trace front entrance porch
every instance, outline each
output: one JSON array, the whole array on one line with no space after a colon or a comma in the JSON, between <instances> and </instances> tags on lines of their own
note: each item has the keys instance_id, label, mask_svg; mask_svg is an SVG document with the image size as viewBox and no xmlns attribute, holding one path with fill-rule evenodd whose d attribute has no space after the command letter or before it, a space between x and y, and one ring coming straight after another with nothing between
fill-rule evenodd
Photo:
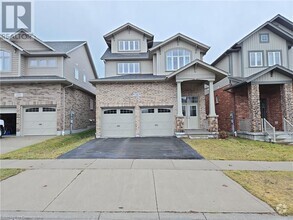
<instances>
[{"instance_id":1,"label":"front entrance porch","mask_svg":"<svg viewBox=\"0 0 293 220\"><path fill-rule=\"evenodd\" d=\"M239 136L251 139L273 142L289 143L293 142L293 119L292 115L293 109L292 103L293 99L292 94L292 83L276 84L259 84L251 83L242 88L234 89L236 99L240 93L236 92L241 89L242 93L242 97L241 101L247 103L247 108L240 109L241 103L235 103L238 110L236 113L236 123ZM246 90L246 101L243 95L243 91Z\"/></svg>"},{"instance_id":2,"label":"front entrance porch","mask_svg":"<svg viewBox=\"0 0 293 220\"><path fill-rule=\"evenodd\" d=\"M214 136L212 137L217 137L218 133L218 117L215 111L214 88L214 84L227 76L226 72L211 66L208 64L200 60L194 60L194 61L179 69L166 77L169 78L175 77L177 85L177 105L176 128L176 136L186 136L191 137L192 134L207 137ZM209 115L206 114L205 101L205 86L209 85Z\"/></svg>"}]
</instances>

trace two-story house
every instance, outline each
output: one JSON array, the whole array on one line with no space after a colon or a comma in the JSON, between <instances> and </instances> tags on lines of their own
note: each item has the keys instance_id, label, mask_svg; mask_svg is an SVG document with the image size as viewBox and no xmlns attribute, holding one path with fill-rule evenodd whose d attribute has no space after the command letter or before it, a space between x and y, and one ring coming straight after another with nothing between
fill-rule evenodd
<instances>
[{"instance_id":1,"label":"two-story house","mask_svg":"<svg viewBox=\"0 0 293 220\"><path fill-rule=\"evenodd\" d=\"M269 134L271 139L275 139L273 131L286 131L292 127L293 121L293 95L292 90L293 68L293 22L278 14L276 17L266 22L236 43L212 63L212 66L222 69L228 73L228 77L215 85L215 89L216 111L219 116L219 125L220 129L228 131L236 130L240 136L256 139L262 139Z\"/></svg>"},{"instance_id":2,"label":"two-story house","mask_svg":"<svg viewBox=\"0 0 293 220\"><path fill-rule=\"evenodd\" d=\"M87 42L83 41L62 41L46 42L23 30L20 30L8 38L0 35L0 118L4 120L8 134L25 135L57 135L80 131L94 126L95 114L94 108L95 104L95 88L88 80L98 78Z\"/></svg>"},{"instance_id":3,"label":"two-story house","mask_svg":"<svg viewBox=\"0 0 293 220\"><path fill-rule=\"evenodd\" d=\"M217 116L215 110L213 90L210 94L209 115L206 116L204 88L206 84L213 88L213 84L227 76L225 72L204 62L203 57L209 49L208 46L184 35L179 33L161 42L155 42L152 34L128 23L103 36L108 46L101 59L105 62L105 77L90 81L97 87L96 100L96 137L134 137L157 136L171 136L177 134L181 135L195 133L216 135L218 130Z\"/></svg>"}]
</instances>

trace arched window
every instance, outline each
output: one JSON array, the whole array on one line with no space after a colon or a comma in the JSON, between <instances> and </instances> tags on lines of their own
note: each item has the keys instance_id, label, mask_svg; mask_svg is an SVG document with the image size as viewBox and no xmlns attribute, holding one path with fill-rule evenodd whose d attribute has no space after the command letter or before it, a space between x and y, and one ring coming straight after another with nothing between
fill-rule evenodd
<instances>
[{"instance_id":1,"label":"arched window","mask_svg":"<svg viewBox=\"0 0 293 220\"><path fill-rule=\"evenodd\" d=\"M11 71L11 55L10 53L3 50L0 50L0 71L6 71L4 72Z\"/></svg>"},{"instance_id":2,"label":"arched window","mask_svg":"<svg viewBox=\"0 0 293 220\"><path fill-rule=\"evenodd\" d=\"M168 71L172 71L176 70L189 63L190 63L191 59L191 53L189 50L181 49L173 49L166 52L166 70Z\"/></svg>"}]
</instances>

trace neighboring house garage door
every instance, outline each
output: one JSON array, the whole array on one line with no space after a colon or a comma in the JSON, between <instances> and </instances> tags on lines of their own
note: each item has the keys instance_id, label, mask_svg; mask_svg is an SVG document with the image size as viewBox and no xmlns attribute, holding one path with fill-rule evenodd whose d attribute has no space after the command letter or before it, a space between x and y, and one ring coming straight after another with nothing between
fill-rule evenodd
<instances>
[{"instance_id":1,"label":"neighboring house garage door","mask_svg":"<svg viewBox=\"0 0 293 220\"><path fill-rule=\"evenodd\" d=\"M16 109L15 107L11 108L7 108L3 107L5 108L0 108L0 119L4 120L6 132L5 134L8 135L15 135L16 133Z\"/></svg>"},{"instance_id":2,"label":"neighboring house garage door","mask_svg":"<svg viewBox=\"0 0 293 220\"><path fill-rule=\"evenodd\" d=\"M134 109L103 109L102 112L102 137L134 137L135 135Z\"/></svg>"},{"instance_id":3,"label":"neighboring house garage door","mask_svg":"<svg viewBox=\"0 0 293 220\"><path fill-rule=\"evenodd\" d=\"M172 112L172 108L141 108L141 136L145 137L146 136L173 136L174 134L173 124L174 118Z\"/></svg>"},{"instance_id":4,"label":"neighboring house garage door","mask_svg":"<svg viewBox=\"0 0 293 220\"><path fill-rule=\"evenodd\" d=\"M54 107L31 107L27 108L24 108L23 127L23 134L26 135L56 135L57 131L57 125L56 108Z\"/></svg>"}]
</instances>

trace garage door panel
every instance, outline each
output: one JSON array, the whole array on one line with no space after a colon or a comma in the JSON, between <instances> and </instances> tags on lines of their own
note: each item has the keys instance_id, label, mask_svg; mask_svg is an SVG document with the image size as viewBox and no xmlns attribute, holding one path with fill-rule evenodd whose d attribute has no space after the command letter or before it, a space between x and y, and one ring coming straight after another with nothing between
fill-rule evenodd
<instances>
[{"instance_id":1,"label":"garage door panel","mask_svg":"<svg viewBox=\"0 0 293 220\"><path fill-rule=\"evenodd\" d=\"M57 129L57 118L56 111L55 107L32 107L28 108L24 108L23 121L23 134L26 135L56 135Z\"/></svg>"},{"instance_id":2,"label":"garage door panel","mask_svg":"<svg viewBox=\"0 0 293 220\"><path fill-rule=\"evenodd\" d=\"M117 108L119 109L104 109L102 112L102 137L134 137L135 135L134 111L134 109L121 109Z\"/></svg>"},{"instance_id":3,"label":"garage door panel","mask_svg":"<svg viewBox=\"0 0 293 220\"><path fill-rule=\"evenodd\" d=\"M174 132L173 129L173 123L174 119L171 108L142 108L141 111L141 136L172 136Z\"/></svg>"}]
</instances>

